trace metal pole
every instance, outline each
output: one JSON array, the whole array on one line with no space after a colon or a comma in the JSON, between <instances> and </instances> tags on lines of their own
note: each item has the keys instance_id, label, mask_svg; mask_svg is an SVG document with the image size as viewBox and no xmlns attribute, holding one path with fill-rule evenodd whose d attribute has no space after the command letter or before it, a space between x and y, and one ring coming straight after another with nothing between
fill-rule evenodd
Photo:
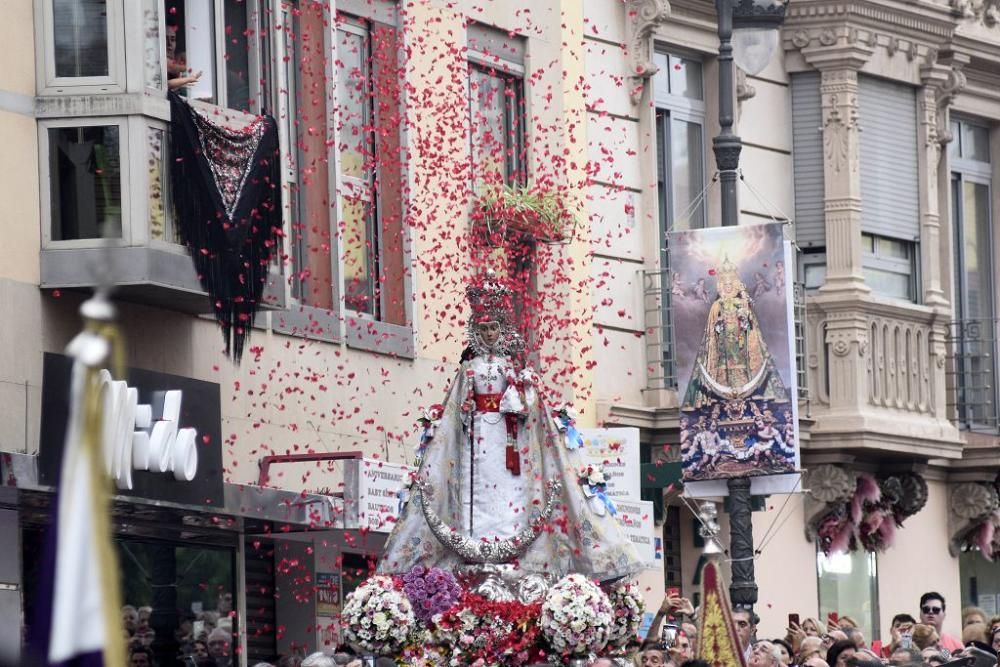
<instances>
[{"instance_id":1,"label":"metal pole","mask_svg":"<svg viewBox=\"0 0 1000 667\"><path fill-rule=\"evenodd\" d=\"M720 133L713 141L713 149L720 174L721 194L721 221L723 226L738 226L737 173L742 145L741 138L733 133L735 77L732 42L734 0L716 0L719 43L719 111ZM728 479L730 510L730 551L732 578L729 594L733 605L750 609L757 602L758 592L754 574L751 493L751 482L748 476Z\"/></svg>"},{"instance_id":2,"label":"metal pole","mask_svg":"<svg viewBox=\"0 0 1000 667\"><path fill-rule=\"evenodd\" d=\"M740 137L734 134L732 130L734 119L734 96L735 78L733 66L732 27L732 16L734 0L715 0L718 18L718 34L720 43L718 60L719 70L719 111L720 133L713 141L713 149L720 174L721 194L721 218L723 226L736 226L738 222L737 183L737 172L742 145Z\"/></svg>"},{"instance_id":3,"label":"metal pole","mask_svg":"<svg viewBox=\"0 0 1000 667\"><path fill-rule=\"evenodd\" d=\"M751 481L749 477L736 477L728 480L730 511L730 552L732 579L730 586L730 596L732 605L752 609L758 598L758 588L755 582L751 495Z\"/></svg>"}]
</instances>

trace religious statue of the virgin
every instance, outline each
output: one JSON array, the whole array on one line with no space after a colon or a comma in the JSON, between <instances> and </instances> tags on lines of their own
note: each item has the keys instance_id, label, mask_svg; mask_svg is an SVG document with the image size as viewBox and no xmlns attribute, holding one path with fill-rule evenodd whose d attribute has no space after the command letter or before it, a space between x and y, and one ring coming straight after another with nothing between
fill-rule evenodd
<instances>
[{"instance_id":1,"label":"religious statue of the virgin","mask_svg":"<svg viewBox=\"0 0 1000 667\"><path fill-rule=\"evenodd\" d=\"M417 565L436 566L455 571L467 566L502 566L530 576L559 577L569 573L582 573L604 582L635 574L642 568L637 553L616 520L613 502L605 496L582 450L582 442L566 419L558 422L543 404L533 373L518 362L522 342L514 327L513 292L490 272L474 281L467 290L471 313L468 328L469 346L433 427L424 432L410 491L378 566L381 573L402 573Z\"/></svg>"}]
</instances>

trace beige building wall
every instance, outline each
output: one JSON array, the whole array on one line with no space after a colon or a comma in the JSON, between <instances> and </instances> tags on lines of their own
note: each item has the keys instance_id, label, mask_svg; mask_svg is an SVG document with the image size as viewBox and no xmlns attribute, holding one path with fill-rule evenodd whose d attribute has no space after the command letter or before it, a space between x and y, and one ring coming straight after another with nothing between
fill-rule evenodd
<instances>
[{"instance_id":1,"label":"beige building wall","mask_svg":"<svg viewBox=\"0 0 1000 667\"><path fill-rule=\"evenodd\" d=\"M413 271L415 359L406 359L280 333L270 327L281 315L265 314L241 366L234 366L221 354L221 336L212 320L131 303L120 304L120 324L125 335L130 365L217 382L221 385L226 478L232 482L256 482L259 457L282 452L357 450L395 462L410 462L416 441L415 419L421 408L440 401L455 372L464 334L464 283L470 267L456 240L468 225L468 181L460 175L469 161L465 23L469 18L526 35L530 69L537 81L526 86L529 115L529 156L537 169L547 153L560 154L566 149L582 174L585 158L584 128L562 129L560 120L583 114L581 94L562 86L563 75L571 80L582 75L582 57L562 42L580 36L580 14L573 18L555 6L527 13L530 3L453 3L433 1L407 4L405 21L411 46L405 76L419 94L408 107L407 141L414 156L408 165L412 209L418 211L411 255L422 258ZM19 342L0 351L0 420L6 449L36 452L42 351L61 351L80 325L75 311L82 297L67 291L39 292L40 205L37 130L29 108L35 85L34 19L30 2L4 10L3 41L17 54L0 75L1 109L25 100L30 104L23 115L0 110L0 167L6 175L2 184L6 235L0 254L0 311L17 315L2 318L3 340ZM290 489L339 487L340 471L311 465L274 468L271 482ZM582 242L554 251L576 258L575 282L585 284L590 265L582 251ZM571 384L589 401L591 371L582 363ZM583 314L580 325L589 331L589 295L586 302L570 301L565 308ZM578 349L564 352L572 358L587 358L589 351ZM454 241L434 249L441 237Z\"/></svg>"},{"instance_id":2,"label":"beige building wall","mask_svg":"<svg viewBox=\"0 0 1000 667\"><path fill-rule=\"evenodd\" d=\"M745 179L738 192L742 223L795 217L790 72L824 69L822 134L829 152L843 140L852 165L859 159L855 125L839 135L840 121L856 113L857 97L843 84L854 72L913 85L917 101L920 238L919 306L870 295L864 286L850 296L810 297L807 307L809 332L804 358L809 375L810 403L802 405L805 468L831 462L846 469L899 470L915 464L930 484L928 504L898 531L895 546L878 556L878 618L884 640L893 613L916 613L920 593L934 588L947 597L951 613L944 630L958 635L959 561L948 552L954 522L949 502L957 483L973 479L985 482L996 476L996 459L985 465L984 452L998 443L996 434L968 437L948 421L946 403L952 402L947 324L954 315L951 304L954 274L948 147L945 143L948 110L990 124L994 163L999 164L997 78L991 64L999 42L985 7L975 3L949 3L963 11L947 11L946 3L880 9L876 15L843 3L803 1L791 4L780 48L762 74L739 78L736 131L744 141L741 166ZM621 268L629 261L648 271L659 269L655 139L650 91L656 82L631 76L656 46L702 58L706 109L704 158L708 177L716 168L710 141L717 132L716 20L712 3L693 0L616 2L589 0L585 3L591 156L634 160L639 164L615 166L616 183L593 184L594 252L603 263L602 277L616 277L606 309L597 311L595 321L602 324L617 317L626 330L638 317L615 313L618 303L643 302L642 286L629 283ZM757 548L776 518L778 527L756 562L762 637L783 636L788 613L817 616L819 605L816 544L806 538L805 494L767 498L767 511L753 514ZM626 345L621 331L598 330L606 355L631 376L608 381L601 412L614 422L640 426L644 440L658 444L676 439L676 392L642 389L633 368L656 363L646 347L655 334L647 311L645 339ZM919 354L927 368L925 394L935 392L918 407L884 401L872 378L897 364L879 338L864 329L877 321L921 334ZM847 232L842 212L849 198L860 198L859 181L846 185L846 173L827 164L827 262L862 285L859 218ZM685 595L696 592L692 582L700 553L693 547L692 514L681 512L682 568ZM718 187L709 186L708 225L718 225ZM963 461L963 443L974 440L981 458ZM635 214L616 225L613 218L624 209ZM724 541L728 543L728 517L720 516ZM643 92L638 104L629 97L637 85ZM827 377L832 377L836 405L832 405Z\"/></svg>"},{"instance_id":3,"label":"beige building wall","mask_svg":"<svg viewBox=\"0 0 1000 667\"><path fill-rule=\"evenodd\" d=\"M894 547L878 557L880 608L880 619L884 640L888 640L892 615L899 613L909 613L917 617L920 596L927 591L937 591L946 598L947 614L943 631L961 640L961 603L959 569L959 561L949 553L947 539L949 485L941 481L929 481L929 500L923 510L906 521L903 528L898 531Z\"/></svg>"}]
</instances>

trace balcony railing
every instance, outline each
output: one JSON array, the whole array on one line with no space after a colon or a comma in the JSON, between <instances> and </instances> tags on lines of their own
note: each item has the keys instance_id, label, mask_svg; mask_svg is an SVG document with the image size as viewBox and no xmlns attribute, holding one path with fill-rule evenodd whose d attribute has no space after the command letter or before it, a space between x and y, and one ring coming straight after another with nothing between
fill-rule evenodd
<instances>
[{"instance_id":1,"label":"balcony railing","mask_svg":"<svg viewBox=\"0 0 1000 667\"><path fill-rule=\"evenodd\" d=\"M671 303L670 269L643 271L643 291L646 329L647 389L672 389L677 387L675 368L675 350L673 338Z\"/></svg>"},{"instance_id":2,"label":"balcony railing","mask_svg":"<svg viewBox=\"0 0 1000 667\"><path fill-rule=\"evenodd\" d=\"M950 322L948 338L948 382L949 412L960 429L973 431L996 432L1000 424L998 420L997 375L997 345L1000 319L969 319Z\"/></svg>"}]
</instances>

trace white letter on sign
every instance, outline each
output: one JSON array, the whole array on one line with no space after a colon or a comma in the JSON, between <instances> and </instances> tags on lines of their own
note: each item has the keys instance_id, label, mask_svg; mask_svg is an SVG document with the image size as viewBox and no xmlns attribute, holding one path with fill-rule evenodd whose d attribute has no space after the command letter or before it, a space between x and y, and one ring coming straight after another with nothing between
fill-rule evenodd
<instances>
[{"instance_id":1,"label":"white letter on sign","mask_svg":"<svg viewBox=\"0 0 1000 667\"><path fill-rule=\"evenodd\" d=\"M178 428L183 393L179 390L163 391L163 415L153 424L151 405L138 403L138 392L122 381L115 381L107 370L102 370L100 375L102 399L104 407L104 448L106 468L120 490L133 489L132 469L156 472L172 472L177 480L191 481L196 477L198 463L197 432L192 428Z\"/></svg>"}]
</instances>

